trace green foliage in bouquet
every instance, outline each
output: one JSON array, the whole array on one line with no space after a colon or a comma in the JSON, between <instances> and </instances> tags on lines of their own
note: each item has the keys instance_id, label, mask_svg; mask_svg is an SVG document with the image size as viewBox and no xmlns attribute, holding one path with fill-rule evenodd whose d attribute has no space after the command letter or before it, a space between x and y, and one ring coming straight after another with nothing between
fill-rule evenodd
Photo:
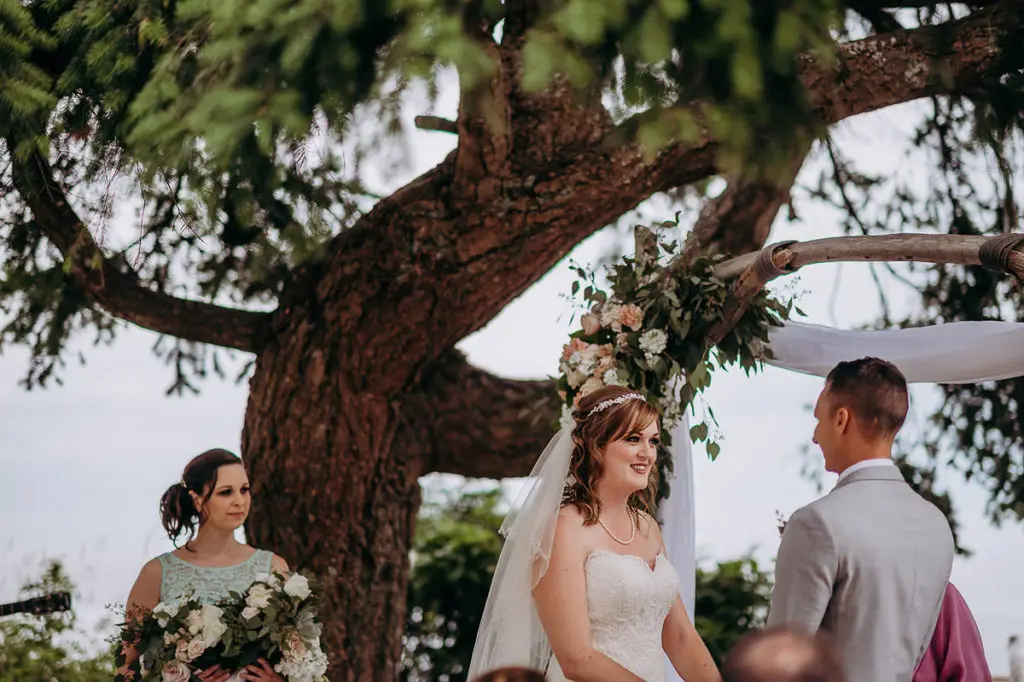
<instances>
[{"instance_id":1,"label":"green foliage in bouquet","mask_svg":"<svg viewBox=\"0 0 1024 682\"><path fill-rule=\"evenodd\" d=\"M761 290L738 322L714 348L708 345L708 332L723 316L729 292L728 284L714 275L714 267L726 257L704 255L691 240L684 243L662 239L646 227L637 227L636 254L611 268L608 278L609 292L599 287L593 274L581 267L575 268L580 280L573 283L572 296L582 295L587 312L580 319L581 327L564 347L557 387L567 409L572 409L580 397L609 384L627 386L643 394L662 415L662 441L670 445L670 430L692 406L697 396L710 386L713 370L739 364L747 373L758 370L767 354L768 331L789 318L793 304L783 303ZM704 418L691 426L690 435L694 442L705 442L709 456L714 460L721 450ZM656 226L665 229L679 227L672 220ZM669 457L660 457L662 467L670 466ZM714 423L714 412L708 407L708 418Z\"/></svg>"},{"instance_id":2,"label":"green foliage in bouquet","mask_svg":"<svg viewBox=\"0 0 1024 682\"><path fill-rule=\"evenodd\" d=\"M228 628L223 640L225 645L224 656L232 669L240 669L253 664L260 658L267 660L281 675L291 682L314 682L325 679L327 659L321 643L322 626L317 620L319 596L307 576L296 573L287 577L274 573L255 581L244 594L233 593L226 605Z\"/></svg>"}]
</instances>

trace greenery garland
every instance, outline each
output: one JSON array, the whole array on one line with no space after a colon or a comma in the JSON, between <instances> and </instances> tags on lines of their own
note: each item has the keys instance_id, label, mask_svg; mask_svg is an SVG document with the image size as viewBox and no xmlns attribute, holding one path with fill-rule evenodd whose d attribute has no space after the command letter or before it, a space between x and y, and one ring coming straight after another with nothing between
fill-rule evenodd
<instances>
[{"instance_id":1,"label":"greenery garland","mask_svg":"<svg viewBox=\"0 0 1024 682\"><path fill-rule=\"evenodd\" d=\"M644 395L658 409L662 419L662 443L671 445L670 432L689 408L695 415L694 401L710 385L713 370L739 364L748 374L761 368L763 359L771 356L767 346L769 330L788 321L794 304L781 302L763 290L756 295L736 325L712 348L707 341L709 329L723 317L729 291L728 283L714 276L714 268L726 256L703 254L690 238L683 244L658 237L649 227L637 226L635 255L610 268L608 292L599 287L593 274L581 267L573 266L579 279L572 284L572 297L582 295L585 312L580 319L581 328L570 335L570 342L563 347L557 388L567 410L573 409L579 398L606 385L625 385ZM694 443L705 442L707 453L713 461L721 450L705 417L691 424L690 437ZM665 450L658 456L662 482L659 498L667 496L671 459ZM654 229L677 228L677 221L663 222ZM713 410L707 408L708 419L717 426Z\"/></svg>"}]
</instances>

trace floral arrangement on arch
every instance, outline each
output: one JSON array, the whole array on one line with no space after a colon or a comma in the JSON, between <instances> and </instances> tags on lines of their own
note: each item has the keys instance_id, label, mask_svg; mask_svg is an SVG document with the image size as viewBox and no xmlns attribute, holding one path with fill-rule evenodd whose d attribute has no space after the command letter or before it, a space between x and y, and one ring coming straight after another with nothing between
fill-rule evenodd
<instances>
[{"instance_id":1,"label":"floral arrangement on arch","mask_svg":"<svg viewBox=\"0 0 1024 682\"><path fill-rule=\"evenodd\" d=\"M205 604L190 596L168 603L161 603L140 618L126 618L116 643L118 647L117 664L122 667L126 661L119 644L128 643L141 653L130 674L118 678L120 682L136 681L183 682L197 678L196 673L217 664L228 670L240 670L262 658L289 682L322 682L326 680L327 658L320 641L322 626L317 622L318 598L308 579L299 573L286 577L273 573L258 577L244 594L232 593L226 600L215 605Z\"/></svg>"},{"instance_id":2,"label":"floral arrangement on arch","mask_svg":"<svg viewBox=\"0 0 1024 682\"><path fill-rule=\"evenodd\" d=\"M741 318L713 349L707 345L708 330L722 318L729 290L728 284L714 275L714 267L726 257L703 255L691 239L684 243L660 239L651 229L637 226L635 255L610 268L608 292L599 288L593 275L581 267L574 267L579 279L573 283L572 296L582 295L585 312L580 319L580 326L563 348L557 388L566 408L571 410L582 396L607 385L624 385L644 395L662 414L662 442L670 445L669 432L693 406L695 398L710 385L713 370L739 364L747 373L758 369L767 354L768 331L788 319L793 305L782 303L761 290ZM721 452L706 420L692 424L689 435L694 442L706 441L709 456L713 459ZM678 220L657 225L662 229L678 227ZM713 410L707 409L709 419L715 421Z\"/></svg>"}]
</instances>

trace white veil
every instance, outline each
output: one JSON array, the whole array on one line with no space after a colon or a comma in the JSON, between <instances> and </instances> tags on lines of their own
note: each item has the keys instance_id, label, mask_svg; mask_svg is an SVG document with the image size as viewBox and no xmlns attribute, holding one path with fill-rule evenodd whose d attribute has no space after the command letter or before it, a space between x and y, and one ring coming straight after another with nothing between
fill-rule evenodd
<instances>
[{"instance_id":1,"label":"white veil","mask_svg":"<svg viewBox=\"0 0 1024 682\"><path fill-rule=\"evenodd\" d=\"M475 644L468 673L469 679L501 667L522 666L545 672L551 657L551 650L534 605L531 591L547 570L558 513L561 503L573 448L571 420L564 420L563 427L550 441L525 482L524 487L500 529L505 541L494 575Z\"/></svg>"}]
</instances>

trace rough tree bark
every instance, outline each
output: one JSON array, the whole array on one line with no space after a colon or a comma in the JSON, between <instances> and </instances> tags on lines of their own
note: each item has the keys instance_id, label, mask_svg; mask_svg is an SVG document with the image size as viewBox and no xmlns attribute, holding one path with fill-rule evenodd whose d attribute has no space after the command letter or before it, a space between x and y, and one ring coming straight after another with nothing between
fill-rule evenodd
<instances>
[{"instance_id":1,"label":"rough tree bark","mask_svg":"<svg viewBox=\"0 0 1024 682\"><path fill-rule=\"evenodd\" d=\"M485 324L585 238L653 194L709 177L716 172L714 140L672 146L648 161L636 146L609 147L598 142L619 137L597 95L582 107L562 88L531 96L516 89L522 38L532 22L534 2L510 0L501 44L484 44L501 62L500 72L489 86L467 94L451 130L459 136L458 148L445 162L381 202L354 227L327 244L325 258L297 270L270 317L181 301L145 289L130 273L101 259L99 268L73 267L76 280L98 305L141 326L184 338L251 350L258 353L242 439L243 454L250 466L256 502L246 530L253 542L281 553L294 567L313 570L323 582L328 607L326 641L333 655L333 680L393 679L403 626L409 550L419 499L418 476L432 470L497 477L524 473L550 433L551 395L544 382L505 381L470 367L452 347ZM824 123L977 84L1008 68L1001 46L1024 35L1013 12L996 7L944 27L871 37L841 46L838 68L826 69L804 59L800 71ZM769 185L738 179L708 210L697 229L704 238L735 254L760 248L774 216L787 199L789 181ZM100 252L42 165L20 164L12 172L38 223L67 260ZM794 150L793 176L806 150Z\"/></svg>"}]
</instances>

